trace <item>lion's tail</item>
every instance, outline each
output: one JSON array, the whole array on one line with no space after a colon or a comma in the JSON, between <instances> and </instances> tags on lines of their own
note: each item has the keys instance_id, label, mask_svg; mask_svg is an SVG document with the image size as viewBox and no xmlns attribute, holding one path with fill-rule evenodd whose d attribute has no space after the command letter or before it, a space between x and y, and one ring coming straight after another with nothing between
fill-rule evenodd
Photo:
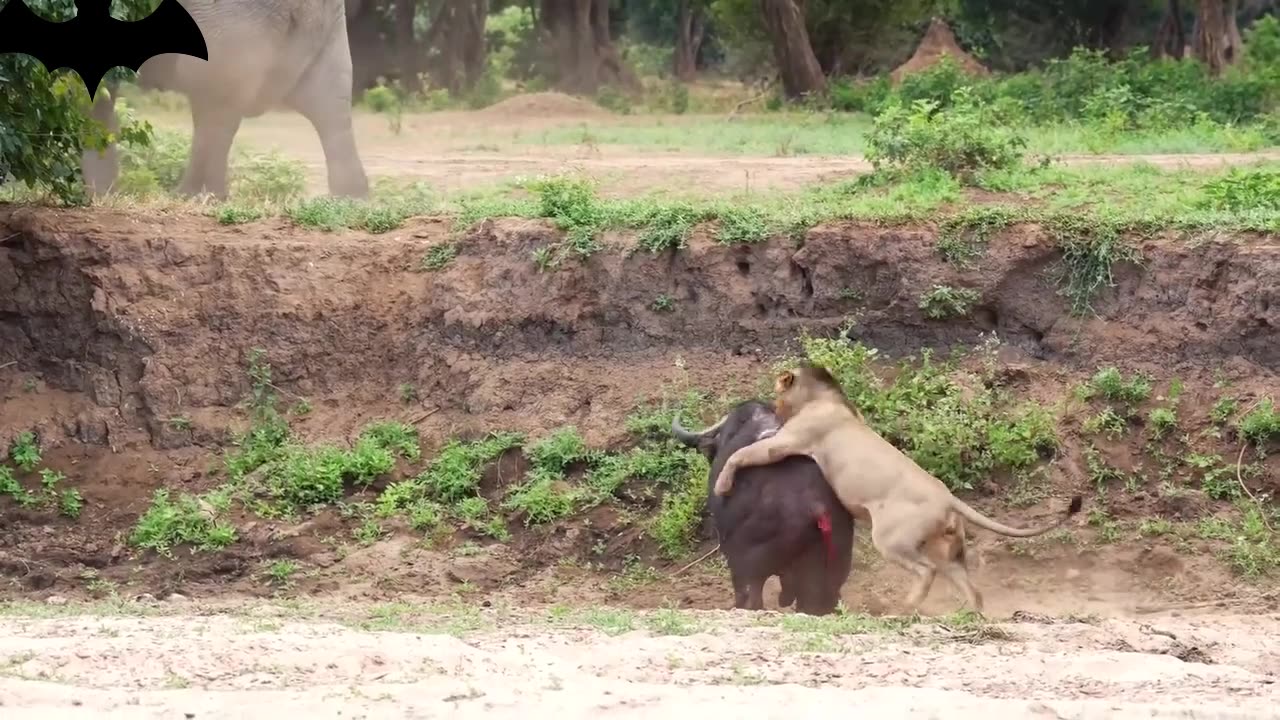
<instances>
[{"instance_id":1,"label":"lion's tail","mask_svg":"<svg viewBox=\"0 0 1280 720\"><path fill-rule=\"evenodd\" d=\"M969 521L988 530L1010 537L1032 537L1042 534L1058 527L1071 517L1080 511L1082 504L1082 496L1076 494L1072 499L1066 513L1054 522L1038 528L1017 528L1006 525L986 517L959 499L951 496L952 507Z\"/></svg>"}]
</instances>

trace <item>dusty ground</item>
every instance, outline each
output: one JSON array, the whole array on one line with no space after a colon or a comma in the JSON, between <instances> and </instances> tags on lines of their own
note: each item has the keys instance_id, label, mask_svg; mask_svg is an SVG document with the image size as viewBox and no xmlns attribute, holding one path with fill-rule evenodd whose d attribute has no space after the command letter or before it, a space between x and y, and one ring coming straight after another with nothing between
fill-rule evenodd
<instances>
[{"instance_id":1,"label":"dusty ground","mask_svg":"<svg viewBox=\"0 0 1280 720\"><path fill-rule=\"evenodd\" d=\"M695 187L700 195L792 191L816 184L845 179L871 171L871 165L858 155L751 156L602 145L591 139L592 127L663 124L678 134L680 127L692 127L704 119L694 116L647 116L636 118L596 113L575 117L552 114L510 116L454 111L404 116L400 133L392 133L386 116L359 111L355 117L355 130L366 171L370 176L423 181L444 194L483 189L517 178L571 171L601 180L603 196L626 196L649 193L686 193ZM306 164L310 193L326 193L324 157L318 138L304 119L291 113L271 113L244 121L235 143L261 151L273 148ZM1184 168L1204 169L1280 158L1280 149L1257 153L1140 155L1060 155L1064 164L1105 164L1143 162L1167 169ZM524 144L516 141L558 128L582 128L583 142L570 145ZM190 133L190 121L186 112L150 111L145 115L156 125Z\"/></svg>"},{"instance_id":2,"label":"dusty ground","mask_svg":"<svg viewBox=\"0 0 1280 720\"><path fill-rule=\"evenodd\" d=\"M159 607L117 607L143 616L81 615L73 608L19 608L0 619L0 705L6 718L40 720L84 718L278 718L290 713L320 718L528 717L531 712L574 718L655 718L701 712L756 718L807 717L841 706L876 719L911 718L1155 718L1257 720L1280 717L1276 680L1280 654L1272 640L1280 631L1276 615L1165 616L1140 620L1052 620L1027 616L1000 625L983 627L919 625L896 631L829 622L803 623L774 614L657 611L637 615L603 608L514 612L495 607L462 615L409 606L191 608L187 603L161 603Z\"/></svg>"}]
</instances>

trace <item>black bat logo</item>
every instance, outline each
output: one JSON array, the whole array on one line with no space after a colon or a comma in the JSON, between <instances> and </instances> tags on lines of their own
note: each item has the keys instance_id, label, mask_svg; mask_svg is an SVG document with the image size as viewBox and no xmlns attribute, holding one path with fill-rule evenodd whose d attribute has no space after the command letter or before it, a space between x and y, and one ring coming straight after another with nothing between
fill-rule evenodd
<instances>
[{"instance_id":1,"label":"black bat logo","mask_svg":"<svg viewBox=\"0 0 1280 720\"><path fill-rule=\"evenodd\" d=\"M111 68L121 66L137 71L146 60L157 55L173 53L208 60L208 51L203 34L190 14L175 0L162 0L152 14L135 22L117 20L109 15L111 0L74 0L78 15L66 22L53 22L42 19L28 8L23 0L10 0L0 13L0 53L23 53L41 62L49 72L66 67L78 74L93 100L102 79Z\"/></svg>"}]
</instances>

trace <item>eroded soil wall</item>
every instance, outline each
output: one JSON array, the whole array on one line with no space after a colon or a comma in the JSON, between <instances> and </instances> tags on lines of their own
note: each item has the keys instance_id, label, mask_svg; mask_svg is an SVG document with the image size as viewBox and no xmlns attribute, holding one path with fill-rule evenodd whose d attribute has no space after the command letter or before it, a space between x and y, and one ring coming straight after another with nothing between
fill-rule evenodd
<instances>
[{"instance_id":1,"label":"eroded soil wall","mask_svg":"<svg viewBox=\"0 0 1280 720\"><path fill-rule=\"evenodd\" d=\"M195 215L143 216L103 210L71 211L4 206L0 219L0 441L34 429L53 456L74 464L86 479L87 522L63 543L68 557L86 554L105 565L123 556L120 537L160 484L201 490L210 460L244 419L237 407L248 390L246 355L253 348L264 349L283 399L306 398L314 408L299 428L313 437L347 438L372 417L397 417L417 424L427 451L448 439L499 429L538 432L573 423L594 446L624 442L623 420L639 400L678 386L742 395L759 386L771 361L794 351L801 331L830 336L855 319L850 334L892 357L977 344L993 332L1004 344L1000 359L1034 396L1037 385L1061 387L1107 363L1208 386L1220 375L1257 392L1280 386L1280 248L1273 238L1132 238L1144 260L1114 266L1114 284L1094 298L1095 317L1073 318L1061 289L1062 255L1052 237L1038 226L1014 226L997 233L971 269L960 269L938 256L936 227L888 228L849 223L817 227L799 241L782 238L754 246L726 247L697 232L684 250L656 255L630 251L634 239L609 235L605 250L580 263L540 272L531 254L560 236L545 223L521 220L488 221L456 237L444 221L417 221L384 236L306 232L276 219L229 228ZM919 299L937 284L971 288L982 298L965 317L937 320L926 318ZM457 257L437 271L421 267L427 249L444 242L456 242ZM5 522L0 535L28 534Z\"/></svg>"}]
</instances>

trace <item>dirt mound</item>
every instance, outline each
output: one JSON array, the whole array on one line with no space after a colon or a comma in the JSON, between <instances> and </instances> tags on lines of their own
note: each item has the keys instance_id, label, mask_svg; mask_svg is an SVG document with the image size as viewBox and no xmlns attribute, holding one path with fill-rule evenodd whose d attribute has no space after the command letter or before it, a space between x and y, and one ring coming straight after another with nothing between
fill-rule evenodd
<instances>
[{"instance_id":1,"label":"dirt mound","mask_svg":"<svg viewBox=\"0 0 1280 720\"><path fill-rule=\"evenodd\" d=\"M928 69L940 61L944 55L949 56L967 73L982 76L989 75L989 70L970 55L960 48L953 32L944 20L934 17L921 41L912 57L893 71L890 78L897 84L906 75Z\"/></svg>"},{"instance_id":2,"label":"dirt mound","mask_svg":"<svg viewBox=\"0 0 1280 720\"><path fill-rule=\"evenodd\" d=\"M609 115L608 111L589 101L556 92L543 92L513 96L477 112L488 118L508 120L520 120L603 117Z\"/></svg>"}]
</instances>

